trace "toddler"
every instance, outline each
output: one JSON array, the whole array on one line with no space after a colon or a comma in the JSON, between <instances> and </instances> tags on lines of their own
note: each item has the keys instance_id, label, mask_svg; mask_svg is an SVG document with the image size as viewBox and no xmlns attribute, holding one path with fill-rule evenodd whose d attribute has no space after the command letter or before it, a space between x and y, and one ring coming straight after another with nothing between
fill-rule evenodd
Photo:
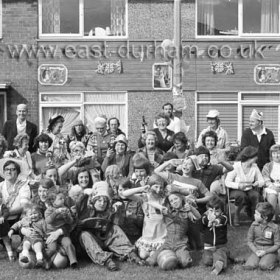
<instances>
[{"instance_id":1,"label":"toddler","mask_svg":"<svg viewBox=\"0 0 280 280\"><path fill-rule=\"evenodd\" d=\"M263 270L272 270L276 267L277 261L277 252L280 246L279 226L271 222L274 214L273 206L267 202L257 204L254 216L254 221L251 226L248 232L248 245L252 253L246 262L244 266L245 269L254 269L259 268Z\"/></svg>"},{"instance_id":2,"label":"toddler","mask_svg":"<svg viewBox=\"0 0 280 280\"><path fill-rule=\"evenodd\" d=\"M212 274L219 275L221 271L227 267L227 261L229 252L226 246L227 244L227 217L224 213L224 203L218 196L213 196L207 204L207 211L202 215L203 233L204 246L203 261L205 265L213 266Z\"/></svg>"}]
</instances>

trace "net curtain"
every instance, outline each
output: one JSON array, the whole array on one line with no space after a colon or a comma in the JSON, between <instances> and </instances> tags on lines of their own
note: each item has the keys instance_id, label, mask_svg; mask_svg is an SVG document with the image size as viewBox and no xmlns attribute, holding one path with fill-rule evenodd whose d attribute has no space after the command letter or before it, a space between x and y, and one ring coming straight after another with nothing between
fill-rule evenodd
<instances>
[{"instance_id":1,"label":"net curtain","mask_svg":"<svg viewBox=\"0 0 280 280\"><path fill-rule=\"evenodd\" d=\"M126 24L125 20L126 16L126 1L124 0L111 0L111 32L113 36L125 36L126 34Z\"/></svg>"},{"instance_id":2,"label":"net curtain","mask_svg":"<svg viewBox=\"0 0 280 280\"><path fill-rule=\"evenodd\" d=\"M60 0L42 0L42 23L43 33L60 33Z\"/></svg>"},{"instance_id":3,"label":"net curtain","mask_svg":"<svg viewBox=\"0 0 280 280\"><path fill-rule=\"evenodd\" d=\"M264 33L278 33L279 31L279 4L279 0L262 0L261 3L261 32Z\"/></svg>"}]
</instances>

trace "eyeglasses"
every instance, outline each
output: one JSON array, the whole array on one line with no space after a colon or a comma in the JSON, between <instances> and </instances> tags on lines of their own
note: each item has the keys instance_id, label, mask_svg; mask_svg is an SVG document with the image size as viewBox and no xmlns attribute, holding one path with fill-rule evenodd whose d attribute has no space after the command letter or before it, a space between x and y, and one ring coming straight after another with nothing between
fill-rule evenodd
<instances>
[{"instance_id":1,"label":"eyeglasses","mask_svg":"<svg viewBox=\"0 0 280 280\"><path fill-rule=\"evenodd\" d=\"M4 171L7 172L9 171L12 172L16 171L16 168L5 168Z\"/></svg>"}]
</instances>

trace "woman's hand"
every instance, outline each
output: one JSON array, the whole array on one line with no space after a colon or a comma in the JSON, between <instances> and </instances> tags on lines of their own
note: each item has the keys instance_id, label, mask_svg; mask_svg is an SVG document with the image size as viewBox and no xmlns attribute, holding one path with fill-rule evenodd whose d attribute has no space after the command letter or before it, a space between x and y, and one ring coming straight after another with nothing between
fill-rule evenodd
<instances>
[{"instance_id":1,"label":"woman's hand","mask_svg":"<svg viewBox=\"0 0 280 280\"><path fill-rule=\"evenodd\" d=\"M106 153L106 157L108 158L112 158L114 154L115 153L113 149L108 148Z\"/></svg>"},{"instance_id":2,"label":"woman's hand","mask_svg":"<svg viewBox=\"0 0 280 280\"><path fill-rule=\"evenodd\" d=\"M2 217L0 217L0 224L3 224L4 222L4 218Z\"/></svg>"},{"instance_id":3,"label":"woman's hand","mask_svg":"<svg viewBox=\"0 0 280 280\"><path fill-rule=\"evenodd\" d=\"M55 231L50 233L50 234L46 241L46 244L49 244L55 241L59 238L61 234L61 230L59 229Z\"/></svg>"}]
</instances>

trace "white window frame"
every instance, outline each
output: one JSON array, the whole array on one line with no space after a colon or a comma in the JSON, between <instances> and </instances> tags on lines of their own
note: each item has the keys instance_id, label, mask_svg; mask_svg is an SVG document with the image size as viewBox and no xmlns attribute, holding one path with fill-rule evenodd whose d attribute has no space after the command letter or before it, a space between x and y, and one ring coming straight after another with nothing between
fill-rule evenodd
<instances>
[{"instance_id":1,"label":"white window frame","mask_svg":"<svg viewBox=\"0 0 280 280\"><path fill-rule=\"evenodd\" d=\"M2 38L3 34L2 27L3 29L3 11L2 4L2 0L0 0L0 40Z\"/></svg>"},{"instance_id":2,"label":"white window frame","mask_svg":"<svg viewBox=\"0 0 280 280\"><path fill-rule=\"evenodd\" d=\"M78 39L76 38L83 39L91 40L102 39L110 39L116 40L114 39L119 39L123 40L128 38L128 0L125 0L126 12L126 27L125 25L126 35L124 36L84 36L84 0L76 0L79 1L79 33L75 34L69 34L61 33L57 34L51 33L42 33L42 2L45 0L38 0L38 4L39 24L39 38L44 39L60 39L58 38L66 39L64 38L71 39Z\"/></svg>"},{"instance_id":3,"label":"white window frame","mask_svg":"<svg viewBox=\"0 0 280 280\"><path fill-rule=\"evenodd\" d=\"M211 40L211 39L215 40L222 39L222 40L226 39L228 40L242 38L252 38L252 37L256 39L259 38L266 38L270 37L272 38L279 37L280 35L280 0L279 3L279 8L278 6L279 12L279 24L278 33L243 33L243 0L238 0L238 35L231 35L233 36L227 35L199 35L197 34L198 8L198 0L196 1L195 2L195 38L200 39L204 39Z\"/></svg>"},{"instance_id":4,"label":"white window frame","mask_svg":"<svg viewBox=\"0 0 280 280\"><path fill-rule=\"evenodd\" d=\"M237 126L237 141L241 141L242 134L245 128L242 122L243 106L252 106L252 108L255 106L274 106L278 105L278 142L280 139L280 91L244 91L240 92L232 90L230 91L204 91L200 90L195 92L195 139L197 139L200 132L198 132L198 104L214 104L212 105L220 104L237 104L237 121L238 119ZM210 92L216 93L223 92L227 92L231 93L236 92L237 94L237 101L198 101L198 94L208 93ZM266 100L257 99L259 100L242 100L242 95L249 94L255 95L264 94L279 94L279 100L270 99Z\"/></svg>"},{"instance_id":5,"label":"white window frame","mask_svg":"<svg viewBox=\"0 0 280 280\"><path fill-rule=\"evenodd\" d=\"M103 105L107 104L112 105L124 105L126 109L124 111L126 123L122 125L126 133L127 136L128 134L128 93L125 91L105 91L103 92L110 93L121 93L125 94L125 100L121 102L90 102L92 101L85 102L84 99L84 94L87 93L102 93L102 91L86 91L64 92L54 91L56 92L43 91L45 92L39 92L39 131L42 131L43 127L43 118L42 114L43 108L59 108L57 107L71 108L69 107L75 108L79 107L80 109L80 116L83 121L85 117L84 108L85 105ZM62 103L47 101L42 101L42 95L45 95L43 94L54 95L80 95L80 101L75 103L68 101Z\"/></svg>"}]
</instances>

